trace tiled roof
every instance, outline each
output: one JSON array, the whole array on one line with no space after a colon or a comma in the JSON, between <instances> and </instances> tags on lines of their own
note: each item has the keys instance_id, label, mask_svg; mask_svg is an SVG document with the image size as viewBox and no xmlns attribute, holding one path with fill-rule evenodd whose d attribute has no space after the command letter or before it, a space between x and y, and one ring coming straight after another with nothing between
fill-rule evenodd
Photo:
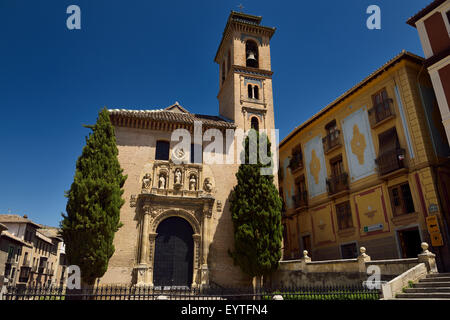
<instances>
[{"instance_id":1,"label":"tiled roof","mask_svg":"<svg viewBox=\"0 0 450 320\"><path fill-rule=\"evenodd\" d=\"M183 124L194 125L194 121L201 121L203 127L226 128L236 128L234 122L225 119L217 116L195 114L188 112L181 112L169 111L168 109L176 105L174 105L165 109L147 110L116 109L110 109L108 110L111 116L119 116L128 118L150 120L158 122L167 122Z\"/></svg>"},{"instance_id":2,"label":"tiled roof","mask_svg":"<svg viewBox=\"0 0 450 320\"><path fill-rule=\"evenodd\" d=\"M0 222L3 223L28 223L33 225L38 228L40 228L40 225L22 216L11 214L0 214Z\"/></svg>"},{"instance_id":3,"label":"tiled roof","mask_svg":"<svg viewBox=\"0 0 450 320\"><path fill-rule=\"evenodd\" d=\"M439 6L447 0L435 0L428 5L413 16L408 19L406 23L414 27L415 27L415 23L423 17Z\"/></svg>"},{"instance_id":4,"label":"tiled roof","mask_svg":"<svg viewBox=\"0 0 450 320\"><path fill-rule=\"evenodd\" d=\"M53 244L53 242L52 242L50 237L48 237L41 232L40 231L40 230L36 232L36 237L40 238L42 240L47 242L51 244Z\"/></svg>"},{"instance_id":5,"label":"tiled roof","mask_svg":"<svg viewBox=\"0 0 450 320\"><path fill-rule=\"evenodd\" d=\"M38 232L44 235L49 238L54 238L61 239L61 237L59 234L59 230L58 228L48 227L44 227L40 229L39 230Z\"/></svg>"},{"instance_id":6,"label":"tiled roof","mask_svg":"<svg viewBox=\"0 0 450 320\"><path fill-rule=\"evenodd\" d=\"M424 58L407 51L403 50L402 52L394 57L357 84L345 92L331 103L322 109L316 114L309 119L298 126L290 133L280 142L279 147L285 144L301 130L319 117L327 112L338 104L342 101L347 98L360 89L376 78L388 69L396 64L403 59L408 59L421 64L424 62Z\"/></svg>"},{"instance_id":7,"label":"tiled roof","mask_svg":"<svg viewBox=\"0 0 450 320\"><path fill-rule=\"evenodd\" d=\"M0 234L2 238L3 237L9 238L9 239L19 243L19 244L24 245L30 247L33 245L29 244L20 238L12 234L7 231L4 231Z\"/></svg>"}]
</instances>

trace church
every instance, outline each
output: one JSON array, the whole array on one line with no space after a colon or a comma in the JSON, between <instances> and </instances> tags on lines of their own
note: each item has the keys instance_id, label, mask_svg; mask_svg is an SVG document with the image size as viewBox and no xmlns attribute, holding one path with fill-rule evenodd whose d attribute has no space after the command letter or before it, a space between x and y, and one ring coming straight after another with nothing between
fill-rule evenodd
<instances>
[{"instance_id":1,"label":"church","mask_svg":"<svg viewBox=\"0 0 450 320\"><path fill-rule=\"evenodd\" d=\"M121 209L120 220L123 225L116 234L114 240L115 252L109 262L108 269L99 284L120 284L154 286L204 287L209 285L230 286L248 285L252 281L233 262L227 251L234 249L234 237L229 200L230 194L236 183L235 175L239 167L238 161L213 164L203 162L205 147L210 143L192 139L190 150L177 149L177 142L171 141L171 133L177 129L186 129L194 136L196 124L200 123L202 132L209 129L219 130L225 136L228 131L241 129L245 132L251 128L267 130L270 138L271 130L275 129L270 51L270 41L276 29L261 25L261 17L232 11L229 16L214 60L219 66L219 111L218 115L204 115L194 113L177 103L158 110L135 110L113 109L109 110L111 120L115 130L120 164L128 178L125 183L123 196L126 201ZM237 147L236 143L223 146L224 154ZM240 156L234 151L234 158Z\"/></svg>"}]
</instances>

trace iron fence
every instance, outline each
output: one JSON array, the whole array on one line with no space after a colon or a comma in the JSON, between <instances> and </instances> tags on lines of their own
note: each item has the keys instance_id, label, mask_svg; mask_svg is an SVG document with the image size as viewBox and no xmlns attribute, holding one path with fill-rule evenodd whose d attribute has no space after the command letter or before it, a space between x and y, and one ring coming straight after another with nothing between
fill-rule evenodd
<instances>
[{"instance_id":1,"label":"iron fence","mask_svg":"<svg viewBox=\"0 0 450 320\"><path fill-rule=\"evenodd\" d=\"M381 294L380 290L374 289L369 289L363 286L325 286L321 287L303 286L280 287L274 288L265 287L256 289L250 288L227 288L219 287L199 288L177 287L157 287L135 286L104 286L70 290L64 287L27 287L23 288L15 287L9 287L3 298L5 300L270 300L274 299L293 300L379 300Z\"/></svg>"}]
</instances>

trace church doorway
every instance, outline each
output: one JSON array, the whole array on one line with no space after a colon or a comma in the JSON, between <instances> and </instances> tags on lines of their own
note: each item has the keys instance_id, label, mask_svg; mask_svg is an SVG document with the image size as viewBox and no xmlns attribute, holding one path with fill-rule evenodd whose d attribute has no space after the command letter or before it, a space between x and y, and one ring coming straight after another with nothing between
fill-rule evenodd
<instances>
[{"instance_id":1,"label":"church doorway","mask_svg":"<svg viewBox=\"0 0 450 320\"><path fill-rule=\"evenodd\" d=\"M193 271L193 251L194 247L193 236L193 230L189 223L184 219L179 217L169 217L160 223L156 230L157 235L155 241L154 270L154 277L153 281L155 286L163 286L190 287L192 283Z\"/></svg>"}]
</instances>

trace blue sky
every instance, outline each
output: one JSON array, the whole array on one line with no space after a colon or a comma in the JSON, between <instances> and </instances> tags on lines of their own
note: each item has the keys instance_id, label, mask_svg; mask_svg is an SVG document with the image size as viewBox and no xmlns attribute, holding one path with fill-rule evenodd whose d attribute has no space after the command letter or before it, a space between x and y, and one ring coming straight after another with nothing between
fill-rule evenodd
<instances>
[{"instance_id":1,"label":"blue sky","mask_svg":"<svg viewBox=\"0 0 450 320\"><path fill-rule=\"evenodd\" d=\"M393 0L373 1L355 0L333 1L275 1L271 0L223 1L199 0L183 1L113 0L0 0L0 106L2 114L0 129L0 213L26 214L36 222L57 226L66 207L64 193L72 183L76 160L80 154L89 130L81 125L95 123L99 109L105 106L112 108L148 109L165 107L177 101L193 113L218 114L218 66L213 61L230 10L236 10L241 1L245 12L263 17L263 24L278 28L271 42L275 118L281 140L294 128L404 49L423 56L417 31L404 22L432 0ZM366 9L371 3L381 7L381 30L367 30L366 25ZM67 30L66 25L66 8L73 3L81 8L81 30Z\"/></svg>"}]
</instances>

